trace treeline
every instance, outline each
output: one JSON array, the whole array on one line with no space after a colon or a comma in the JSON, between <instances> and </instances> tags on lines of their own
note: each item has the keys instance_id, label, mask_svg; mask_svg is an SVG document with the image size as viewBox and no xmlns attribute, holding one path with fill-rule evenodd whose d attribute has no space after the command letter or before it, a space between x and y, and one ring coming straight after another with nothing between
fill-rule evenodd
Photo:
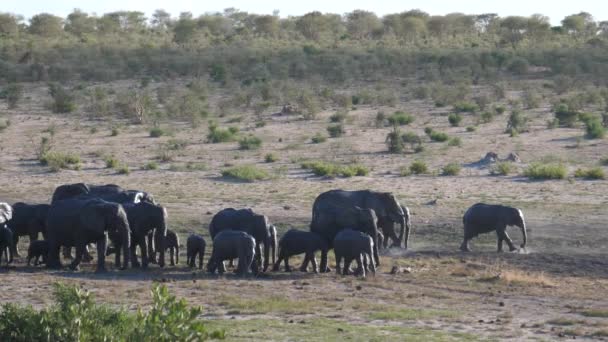
<instances>
[{"instance_id":1,"label":"treeline","mask_svg":"<svg viewBox=\"0 0 608 342\"><path fill-rule=\"evenodd\" d=\"M281 18L277 15L259 15L227 8L223 13L206 14L196 17L189 13L182 13L176 18L159 9L148 19L142 12L122 11L96 16L76 10L64 18L44 13L33 16L27 23L18 15L0 13L0 78L8 82L89 80L100 81L149 76L158 77L205 76L220 83L236 80L245 84L273 79L322 79L333 82L343 82L350 79L371 80L387 77L416 77L427 80L449 80L465 77L474 83L485 80L493 80L503 74L527 74L530 66L538 66L549 75L563 74L580 77L585 76L603 84L608 74L608 66L605 60L608 49L608 22L596 22L589 13L572 14L563 19L560 26L551 27L548 18L541 15L500 17L495 14L468 15L457 13L437 17L418 10L378 17L372 12L358 10L342 15L313 12L297 17Z\"/></svg>"}]
</instances>

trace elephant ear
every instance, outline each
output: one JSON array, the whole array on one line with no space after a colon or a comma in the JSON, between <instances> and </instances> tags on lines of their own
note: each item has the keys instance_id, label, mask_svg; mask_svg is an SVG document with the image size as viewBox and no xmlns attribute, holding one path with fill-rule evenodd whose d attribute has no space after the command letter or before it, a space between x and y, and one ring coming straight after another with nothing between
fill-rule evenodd
<instances>
[{"instance_id":1,"label":"elephant ear","mask_svg":"<svg viewBox=\"0 0 608 342\"><path fill-rule=\"evenodd\" d=\"M80 212L80 219L83 229L96 232L97 233L103 234L107 225L110 212L113 208L102 202L98 200L92 200L84 206Z\"/></svg>"},{"instance_id":2,"label":"elephant ear","mask_svg":"<svg viewBox=\"0 0 608 342\"><path fill-rule=\"evenodd\" d=\"M10 205L6 203L0 203L0 224L3 224L12 219L12 209Z\"/></svg>"}]
</instances>

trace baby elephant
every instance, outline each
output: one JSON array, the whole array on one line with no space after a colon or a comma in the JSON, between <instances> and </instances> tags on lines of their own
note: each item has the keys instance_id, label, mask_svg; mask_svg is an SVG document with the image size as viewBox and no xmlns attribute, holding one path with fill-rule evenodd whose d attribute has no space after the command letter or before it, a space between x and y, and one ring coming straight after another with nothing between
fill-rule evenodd
<instances>
[{"instance_id":1,"label":"baby elephant","mask_svg":"<svg viewBox=\"0 0 608 342\"><path fill-rule=\"evenodd\" d=\"M165 244L165 250L169 250L170 256L170 265L175 266L179 261L179 237L174 231L167 229Z\"/></svg>"},{"instance_id":2,"label":"baby elephant","mask_svg":"<svg viewBox=\"0 0 608 342\"><path fill-rule=\"evenodd\" d=\"M45 240L35 240L30 243L28 250L27 263L29 267L32 259L34 259L34 266L41 264L46 264L46 259L48 252L48 242Z\"/></svg>"},{"instance_id":3,"label":"baby elephant","mask_svg":"<svg viewBox=\"0 0 608 342\"><path fill-rule=\"evenodd\" d=\"M217 269L221 275L225 269L219 266L226 260L238 258L238 264L236 272L239 275L244 275L248 273L250 268L256 276L258 272L258 263L254 260L256 241L252 236L246 233L241 231L226 230L217 234L213 240L213 251L207 265L207 271L214 274Z\"/></svg>"},{"instance_id":4,"label":"baby elephant","mask_svg":"<svg viewBox=\"0 0 608 342\"><path fill-rule=\"evenodd\" d=\"M314 272L318 273L317 263L315 257L315 252L321 250L323 253L327 253L328 245L326 241L317 233L292 229L285 233L281 238L279 242L279 254L278 259L274 265L273 271L279 271L281 261L285 261L285 272L292 272L288 262L290 257L299 254L306 253L305 258L299 270L306 273L309 260L312 263Z\"/></svg>"},{"instance_id":5,"label":"baby elephant","mask_svg":"<svg viewBox=\"0 0 608 342\"><path fill-rule=\"evenodd\" d=\"M356 260L357 264L357 270L355 274L360 274L364 279L366 275L365 270L369 267L375 275L375 264L373 260L373 249L374 245L373 240L370 236L362 232L349 229L344 229L337 234L333 243L336 262L336 271L338 274L349 275L349 267L353 260ZM343 258L344 260L344 265L341 273L340 264ZM368 264L368 257L370 261Z\"/></svg>"},{"instance_id":6,"label":"baby elephant","mask_svg":"<svg viewBox=\"0 0 608 342\"><path fill-rule=\"evenodd\" d=\"M187 240L187 263L189 267L194 268L196 267L196 257L198 254L199 264L199 269L203 269L203 259L206 247L206 243L203 237L199 235L195 234L191 234Z\"/></svg>"}]
</instances>

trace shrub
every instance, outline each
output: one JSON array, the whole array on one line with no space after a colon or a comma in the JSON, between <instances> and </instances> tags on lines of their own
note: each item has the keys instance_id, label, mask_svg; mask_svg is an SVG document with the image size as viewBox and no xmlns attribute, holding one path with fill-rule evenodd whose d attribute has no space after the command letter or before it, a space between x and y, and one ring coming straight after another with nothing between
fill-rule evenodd
<instances>
[{"instance_id":1,"label":"shrub","mask_svg":"<svg viewBox=\"0 0 608 342\"><path fill-rule=\"evenodd\" d=\"M142 166L142 170L157 170L158 168L158 164L156 162L152 161L151 161Z\"/></svg>"},{"instance_id":2,"label":"shrub","mask_svg":"<svg viewBox=\"0 0 608 342\"><path fill-rule=\"evenodd\" d=\"M385 113L381 111L379 112L377 112L375 119L375 124L376 128L382 127L385 125L386 117Z\"/></svg>"},{"instance_id":3,"label":"shrub","mask_svg":"<svg viewBox=\"0 0 608 342\"><path fill-rule=\"evenodd\" d=\"M68 113L73 111L76 107L74 101L74 96L66 89L60 85L55 83L49 83L49 92L53 100L51 107L52 111L56 113Z\"/></svg>"},{"instance_id":4,"label":"shrub","mask_svg":"<svg viewBox=\"0 0 608 342\"><path fill-rule=\"evenodd\" d=\"M53 172L57 172L61 169L80 169L80 163L81 161L79 156L72 153L68 153L48 151L41 156L39 160L41 164L45 166L49 166Z\"/></svg>"},{"instance_id":5,"label":"shrub","mask_svg":"<svg viewBox=\"0 0 608 342\"><path fill-rule=\"evenodd\" d=\"M359 164L341 165L320 161L307 161L301 163L301 167L305 169L310 169L315 175L320 176L336 177L339 176L344 177L363 176L367 175L369 171L366 167Z\"/></svg>"},{"instance_id":6,"label":"shrub","mask_svg":"<svg viewBox=\"0 0 608 342\"><path fill-rule=\"evenodd\" d=\"M0 132L4 131L5 129L9 127L11 123L10 120L6 119L0 119Z\"/></svg>"},{"instance_id":7,"label":"shrub","mask_svg":"<svg viewBox=\"0 0 608 342\"><path fill-rule=\"evenodd\" d=\"M594 118L594 119L587 120L585 123L586 129L586 137L589 139L600 139L604 137L605 136L605 132L606 130L602 124L602 123L598 118Z\"/></svg>"},{"instance_id":8,"label":"shrub","mask_svg":"<svg viewBox=\"0 0 608 342\"><path fill-rule=\"evenodd\" d=\"M4 304L0 310L0 340L9 341L77 341L139 341L150 340L150 336L157 336L159 341L169 340L182 341L217 339L225 338L225 331L209 331L199 318L202 312L199 307L190 308L185 300L178 300L170 294L165 286L154 285L152 289L152 308L148 311L131 312L125 309L96 304L91 293L78 287L55 284L53 292L54 304L38 311L29 306L25 307L10 303Z\"/></svg>"},{"instance_id":9,"label":"shrub","mask_svg":"<svg viewBox=\"0 0 608 342\"><path fill-rule=\"evenodd\" d=\"M388 117L388 123L391 125L407 125L413 122L415 118L411 115L400 111L396 111L392 116Z\"/></svg>"},{"instance_id":10,"label":"shrub","mask_svg":"<svg viewBox=\"0 0 608 342\"><path fill-rule=\"evenodd\" d=\"M124 164L122 165L120 165L116 170L118 174L127 175L131 174L130 173L130 170L128 166Z\"/></svg>"},{"instance_id":11,"label":"shrub","mask_svg":"<svg viewBox=\"0 0 608 342\"><path fill-rule=\"evenodd\" d=\"M459 126L459 125L463 118L462 115L461 115L457 113L452 113L448 115L448 120L451 126L455 127Z\"/></svg>"},{"instance_id":12,"label":"shrub","mask_svg":"<svg viewBox=\"0 0 608 342\"><path fill-rule=\"evenodd\" d=\"M334 138L342 136L345 132L343 127L341 124L337 124L335 125L331 125L327 127L327 130L330 136L330 137Z\"/></svg>"},{"instance_id":13,"label":"shrub","mask_svg":"<svg viewBox=\"0 0 608 342\"><path fill-rule=\"evenodd\" d=\"M172 151L182 150L186 148L188 144L188 140L176 139L170 139L163 145L169 150L174 150Z\"/></svg>"},{"instance_id":14,"label":"shrub","mask_svg":"<svg viewBox=\"0 0 608 342\"><path fill-rule=\"evenodd\" d=\"M107 169L108 168L113 168L111 169L118 167L119 163L118 159L113 156L106 156L104 159L104 161Z\"/></svg>"},{"instance_id":15,"label":"shrub","mask_svg":"<svg viewBox=\"0 0 608 342\"><path fill-rule=\"evenodd\" d=\"M512 137L519 133L527 131L527 124L528 120L527 116L523 113L517 110L513 110L510 116L508 121L506 133L509 133Z\"/></svg>"},{"instance_id":16,"label":"shrub","mask_svg":"<svg viewBox=\"0 0 608 342\"><path fill-rule=\"evenodd\" d=\"M409 169L412 174L424 174L428 173L428 168L427 164L422 161L418 160L419 161L415 161L410 165Z\"/></svg>"},{"instance_id":17,"label":"shrub","mask_svg":"<svg viewBox=\"0 0 608 342\"><path fill-rule=\"evenodd\" d=\"M401 136L401 140L405 143L410 144L411 148L415 150L417 147L421 147L422 141L421 137L419 136L413 132L406 132Z\"/></svg>"},{"instance_id":18,"label":"shrub","mask_svg":"<svg viewBox=\"0 0 608 342\"><path fill-rule=\"evenodd\" d=\"M501 105L494 107L494 110L497 115L501 115L505 113L506 109L506 107L502 105Z\"/></svg>"},{"instance_id":19,"label":"shrub","mask_svg":"<svg viewBox=\"0 0 608 342\"><path fill-rule=\"evenodd\" d=\"M467 126L466 131L469 132L475 132L477 128L474 126Z\"/></svg>"},{"instance_id":20,"label":"shrub","mask_svg":"<svg viewBox=\"0 0 608 342\"><path fill-rule=\"evenodd\" d=\"M264 159L266 163L272 163L278 161L279 159L277 155L273 153L269 153L267 154L266 154Z\"/></svg>"},{"instance_id":21,"label":"shrub","mask_svg":"<svg viewBox=\"0 0 608 342\"><path fill-rule=\"evenodd\" d=\"M253 165L242 165L229 168L222 171L222 176L232 178L239 180L248 182L252 182L260 180L265 180L270 179L270 175L267 171L258 168Z\"/></svg>"},{"instance_id":22,"label":"shrub","mask_svg":"<svg viewBox=\"0 0 608 342\"><path fill-rule=\"evenodd\" d=\"M424 130L425 134L430 136L430 135L433 131L434 130L430 127L425 127Z\"/></svg>"},{"instance_id":23,"label":"shrub","mask_svg":"<svg viewBox=\"0 0 608 342\"><path fill-rule=\"evenodd\" d=\"M209 128L209 132L207 136L208 142L213 143L217 143L230 142L235 140L237 136L235 136L238 131L238 129L234 127L230 127L227 129L218 128L215 123L210 123Z\"/></svg>"},{"instance_id":24,"label":"shrub","mask_svg":"<svg viewBox=\"0 0 608 342\"><path fill-rule=\"evenodd\" d=\"M515 167L514 166L511 162L500 162L496 164L491 168L490 173L494 175L501 175L505 176L509 174L514 172Z\"/></svg>"},{"instance_id":25,"label":"shrub","mask_svg":"<svg viewBox=\"0 0 608 342\"><path fill-rule=\"evenodd\" d=\"M239 149L244 150L253 150L258 149L260 148L262 144L262 140L260 138L253 136L249 135L251 136L244 137L239 140Z\"/></svg>"},{"instance_id":26,"label":"shrub","mask_svg":"<svg viewBox=\"0 0 608 342\"><path fill-rule=\"evenodd\" d=\"M564 103L559 103L554 109L554 114L559 124L559 126L572 127L574 126L579 115L578 111L570 109L568 105Z\"/></svg>"},{"instance_id":27,"label":"shrub","mask_svg":"<svg viewBox=\"0 0 608 342\"><path fill-rule=\"evenodd\" d=\"M459 147L462 145L461 139L458 137L454 137L448 140L448 146Z\"/></svg>"},{"instance_id":28,"label":"shrub","mask_svg":"<svg viewBox=\"0 0 608 342\"><path fill-rule=\"evenodd\" d=\"M600 159L600 165L607 166L608 166L608 157L607 157Z\"/></svg>"},{"instance_id":29,"label":"shrub","mask_svg":"<svg viewBox=\"0 0 608 342\"><path fill-rule=\"evenodd\" d=\"M330 122L337 123L339 123L344 122L348 114L348 111L346 110L338 110L337 112L330 116Z\"/></svg>"},{"instance_id":30,"label":"shrub","mask_svg":"<svg viewBox=\"0 0 608 342\"><path fill-rule=\"evenodd\" d=\"M387 146L389 153L402 153L405 148L403 139L401 133L400 129L395 124L392 131L388 133L385 142Z\"/></svg>"},{"instance_id":31,"label":"shrub","mask_svg":"<svg viewBox=\"0 0 608 342\"><path fill-rule=\"evenodd\" d=\"M18 102L22 99L24 91L24 89L22 85L17 83L11 83L5 88L4 93L8 106L9 110L10 109L18 108L17 107Z\"/></svg>"},{"instance_id":32,"label":"shrub","mask_svg":"<svg viewBox=\"0 0 608 342\"><path fill-rule=\"evenodd\" d=\"M593 167L595 168L585 169L577 169L574 174L575 178L596 179L605 179L605 175L603 169L600 167Z\"/></svg>"},{"instance_id":33,"label":"shrub","mask_svg":"<svg viewBox=\"0 0 608 342\"><path fill-rule=\"evenodd\" d=\"M449 138L449 136L445 133L444 132L432 131L429 135L429 136L432 141L440 142L444 142L448 140Z\"/></svg>"},{"instance_id":34,"label":"shrub","mask_svg":"<svg viewBox=\"0 0 608 342\"><path fill-rule=\"evenodd\" d=\"M452 176L457 175L459 174L461 170L461 166L459 164L455 163L451 163L443 167L442 172L441 174L444 176Z\"/></svg>"},{"instance_id":35,"label":"shrub","mask_svg":"<svg viewBox=\"0 0 608 342\"><path fill-rule=\"evenodd\" d=\"M461 101L454 104L454 111L458 113L466 112L471 113L475 113L479 108L477 104L472 102L465 101Z\"/></svg>"},{"instance_id":36,"label":"shrub","mask_svg":"<svg viewBox=\"0 0 608 342\"><path fill-rule=\"evenodd\" d=\"M206 164L202 163L198 163L188 162L189 163L181 164L174 164L170 165L169 170L175 172L183 172L202 171L206 171L208 168Z\"/></svg>"},{"instance_id":37,"label":"shrub","mask_svg":"<svg viewBox=\"0 0 608 342\"><path fill-rule=\"evenodd\" d=\"M515 57L509 62L507 66L507 70L515 74L520 75L526 74L528 72L529 64L529 63L525 58L521 57Z\"/></svg>"},{"instance_id":38,"label":"shrub","mask_svg":"<svg viewBox=\"0 0 608 342\"><path fill-rule=\"evenodd\" d=\"M120 131L119 132L119 128L115 127L111 129L111 136L118 136Z\"/></svg>"},{"instance_id":39,"label":"shrub","mask_svg":"<svg viewBox=\"0 0 608 342\"><path fill-rule=\"evenodd\" d=\"M539 92L535 89L526 89L523 94L523 96L522 101L526 108L531 109L538 108L542 99L538 93Z\"/></svg>"},{"instance_id":40,"label":"shrub","mask_svg":"<svg viewBox=\"0 0 608 342\"><path fill-rule=\"evenodd\" d=\"M399 175L402 177L406 177L411 175L413 173L410 170L410 168L405 166L401 166L399 170Z\"/></svg>"},{"instance_id":41,"label":"shrub","mask_svg":"<svg viewBox=\"0 0 608 342\"><path fill-rule=\"evenodd\" d=\"M494 119L494 113L490 111L484 111L480 116L480 121L483 123L488 123L493 121Z\"/></svg>"},{"instance_id":42,"label":"shrub","mask_svg":"<svg viewBox=\"0 0 608 342\"><path fill-rule=\"evenodd\" d=\"M546 179L564 179L567 175L567 170L565 166L561 164L541 163L532 163L524 172L525 176L531 179L541 180Z\"/></svg>"},{"instance_id":43,"label":"shrub","mask_svg":"<svg viewBox=\"0 0 608 342\"><path fill-rule=\"evenodd\" d=\"M151 128L149 132L149 136L155 138L165 135L165 133L163 129L160 127L156 126L152 128Z\"/></svg>"},{"instance_id":44,"label":"shrub","mask_svg":"<svg viewBox=\"0 0 608 342\"><path fill-rule=\"evenodd\" d=\"M327 139L327 137L320 133L316 133L311 139L312 143L316 144L325 142Z\"/></svg>"}]
</instances>

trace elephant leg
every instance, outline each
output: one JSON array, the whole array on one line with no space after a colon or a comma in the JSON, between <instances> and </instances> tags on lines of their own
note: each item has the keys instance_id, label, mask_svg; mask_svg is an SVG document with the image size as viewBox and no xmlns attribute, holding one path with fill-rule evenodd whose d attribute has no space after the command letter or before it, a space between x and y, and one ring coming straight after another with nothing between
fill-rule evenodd
<instances>
[{"instance_id":1,"label":"elephant leg","mask_svg":"<svg viewBox=\"0 0 608 342\"><path fill-rule=\"evenodd\" d=\"M97 273L101 273L106 271L105 264L105 254L107 246L107 243L105 238L101 238L97 243L97 252L98 250L97 256L98 260L97 261L97 266L96 271ZM120 248L118 248L117 253L118 255L120 252ZM126 269L128 265L124 265Z\"/></svg>"},{"instance_id":2,"label":"elephant leg","mask_svg":"<svg viewBox=\"0 0 608 342\"><path fill-rule=\"evenodd\" d=\"M472 227L469 227L465 225L464 232L464 236L463 241L460 247L460 250L464 252L471 252L471 249L469 245L470 240L475 236L471 233Z\"/></svg>"},{"instance_id":3,"label":"elephant leg","mask_svg":"<svg viewBox=\"0 0 608 342\"><path fill-rule=\"evenodd\" d=\"M202 269L203 265L204 254L204 250L201 250L199 253L199 269Z\"/></svg>"},{"instance_id":4,"label":"elephant leg","mask_svg":"<svg viewBox=\"0 0 608 342\"><path fill-rule=\"evenodd\" d=\"M326 273L331 271L327 265L327 251L322 251L321 254L320 273Z\"/></svg>"},{"instance_id":5,"label":"elephant leg","mask_svg":"<svg viewBox=\"0 0 608 342\"><path fill-rule=\"evenodd\" d=\"M80 262L81 263L86 245L87 244L81 243L77 243L76 250L76 257L75 257L70 265L70 269L74 270L78 270L79 266Z\"/></svg>"},{"instance_id":6,"label":"elephant leg","mask_svg":"<svg viewBox=\"0 0 608 342\"><path fill-rule=\"evenodd\" d=\"M344 258L344 264L343 266L342 275L348 275L351 273L350 270L350 264L352 263L352 259L350 258Z\"/></svg>"},{"instance_id":7,"label":"elephant leg","mask_svg":"<svg viewBox=\"0 0 608 342\"><path fill-rule=\"evenodd\" d=\"M379 255L378 246L377 244L374 244L373 249L373 257L371 261L373 263L375 263L375 266L380 266L380 259Z\"/></svg>"},{"instance_id":8,"label":"elephant leg","mask_svg":"<svg viewBox=\"0 0 608 342\"><path fill-rule=\"evenodd\" d=\"M503 242L504 240L497 231L497 252L499 253L503 251Z\"/></svg>"},{"instance_id":9,"label":"elephant leg","mask_svg":"<svg viewBox=\"0 0 608 342\"><path fill-rule=\"evenodd\" d=\"M341 270L340 265L342 260L342 256L337 254L335 254L336 270L336 274L340 275L341 274Z\"/></svg>"},{"instance_id":10,"label":"elephant leg","mask_svg":"<svg viewBox=\"0 0 608 342\"><path fill-rule=\"evenodd\" d=\"M18 248L19 237L17 233L13 234L13 239L12 244L10 247L11 250L13 255L17 257L21 257ZM30 245L32 240L30 238Z\"/></svg>"},{"instance_id":11,"label":"elephant leg","mask_svg":"<svg viewBox=\"0 0 608 342\"><path fill-rule=\"evenodd\" d=\"M154 238L154 231L147 233L147 235L143 238L148 240L147 241L147 245L149 258L149 262L152 263L157 263L156 255L155 242L153 236Z\"/></svg>"},{"instance_id":12,"label":"elephant leg","mask_svg":"<svg viewBox=\"0 0 608 342\"><path fill-rule=\"evenodd\" d=\"M72 259L74 258L71 253L71 247L67 246L64 246L63 248L63 252L62 254L65 259Z\"/></svg>"},{"instance_id":13,"label":"elephant leg","mask_svg":"<svg viewBox=\"0 0 608 342\"><path fill-rule=\"evenodd\" d=\"M314 255L314 253L311 257L311 262L313 267L313 271L316 275L318 272L318 267L316 259Z\"/></svg>"},{"instance_id":14,"label":"elephant leg","mask_svg":"<svg viewBox=\"0 0 608 342\"><path fill-rule=\"evenodd\" d=\"M512 241L508 235L506 231L506 226L502 227L499 227L497 230L498 236L499 234L499 239L501 239L505 241L509 247L510 252L511 251L515 251L517 249L514 245Z\"/></svg>"},{"instance_id":15,"label":"elephant leg","mask_svg":"<svg viewBox=\"0 0 608 342\"><path fill-rule=\"evenodd\" d=\"M357 273L362 276L361 277L365 278L366 276L366 268L364 267L364 263L363 256L361 253L356 259L358 269Z\"/></svg>"},{"instance_id":16,"label":"elephant leg","mask_svg":"<svg viewBox=\"0 0 608 342\"><path fill-rule=\"evenodd\" d=\"M304 261L301 266L299 270L302 272L307 272L308 268L308 263L312 261L311 255L312 254L308 252L305 254L305 258ZM305 263L306 265L306 267L302 267L304 266ZM314 258L314 254L312 257ZM314 264L313 262L313 266L314 268Z\"/></svg>"},{"instance_id":17,"label":"elephant leg","mask_svg":"<svg viewBox=\"0 0 608 342\"><path fill-rule=\"evenodd\" d=\"M287 256L284 258L285 266L285 272L292 272L292 269L290 265L289 264L289 256Z\"/></svg>"},{"instance_id":18,"label":"elephant leg","mask_svg":"<svg viewBox=\"0 0 608 342\"><path fill-rule=\"evenodd\" d=\"M86 244L85 247L83 256L83 260L86 262L90 262L94 259L93 258L89 251L88 244ZM104 257L105 255L105 249L104 251Z\"/></svg>"},{"instance_id":19,"label":"elephant leg","mask_svg":"<svg viewBox=\"0 0 608 342\"><path fill-rule=\"evenodd\" d=\"M174 248L172 246L169 250L170 254L170 264L171 266L175 266L174 252Z\"/></svg>"},{"instance_id":20,"label":"elephant leg","mask_svg":"<svg viewBox=\"0 0 608 342\"><path fill-rule=\"evenodd\" d=\"M149 265L150 257L148 253L149 250L147 244L145 237L140 240L141 261L141 262L143 269L147 269ZM135 260L133 260L137 263L138 263L137 256L134 256Z\"/></svg>"},{"instance_id":21,"label":"elephant leg","mask_svg":"<svg viewBox=\"0 0 608 342\"><path fill-rule=\"evenodd\" d=\"M220 261L222 262L219 262L218 267L218 273L220 274L224 274L222 273L226 272L226 267L224 263L224 261Z\"/></svg>"},{"instance_id":22,"label":"elephant leg","mask_svg":"<svg viewBox=\"0 0 608 342\"><path fill-rule=\"evenodd\" d=\"M276 272L280 270L280 265L283 260L281 255L279 255L278 259L276 261L273 266L273 271Z\"/></svg>"},{"instance_id":23,"label":"elephant leg","mask_svg":"<svg viewBox=\"0 0 608 342\"><path fill-rule=\"evenodd\" d=\"M122 251L121 245L117 244L118 245L115 245L116 250L115 257L115 268L120 269L121 267L121 262L120 258L121 254L121 249ZM125 267L127 266L126 264Z\"/></svg>"},{"instance_id":24,"label":"elephant leg","mask_svg":"<svg viewBox=\"0 0 608 342\"><path fill-rule=\"evenodd\" d=\"M61 246L52 239L49 239L48 245L47 262L47 268L53 268L58 269L62 267L60 258L61 250Z\"/></svg>"},{"instance_id":25,"label":"elephant leg","mask_svg":"<svg viewBox=\"0 0 608 342\"><path fill-rule=\"evenodd\" d=\"M179 245L176 245L175 248L175 263L176 265L179 264Z\"/></svg>"}]
</instances>

